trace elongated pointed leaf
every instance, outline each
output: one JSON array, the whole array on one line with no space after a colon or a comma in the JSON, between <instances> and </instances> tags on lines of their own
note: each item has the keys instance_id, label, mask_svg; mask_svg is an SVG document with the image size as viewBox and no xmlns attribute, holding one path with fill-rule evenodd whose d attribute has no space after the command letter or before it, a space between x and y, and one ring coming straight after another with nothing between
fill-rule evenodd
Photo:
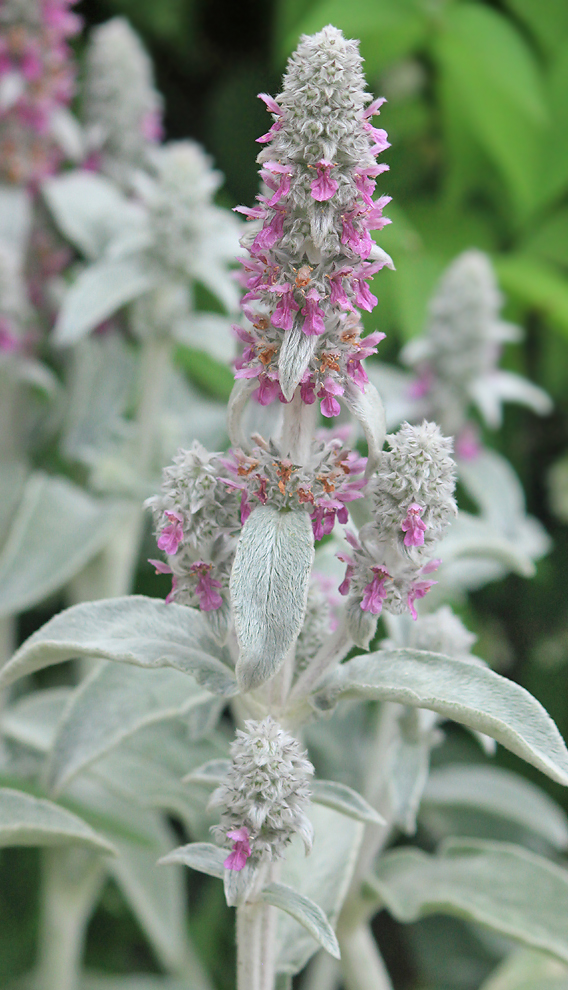
<instances>
[{"instance_id":1,"label":"elongated pointed leaf","mask_svg":"<svg viewBox=\"0 0 568 990\"><path fill-rule=\"evenodd\" d=\"M479 990L568 990L568 971L567 966L547 953L524 947L519 947L508 955L487 980L483 983Z\"/></svg>"},{"instance_id":2,"label":"elongated pointed leaf","mask_svg":"<svg viewBox=\"0 0 568 990\"><path fill-rule=\"evenodd\" d=\"M9 846L56 846L71 843L77 843L103 853L114 853L113 846L97 833L79 817L47 800L36 798L16 790L0 787L0 847Z\"/></svg>"},{"instance_id":3,"label":"elongated pointed leaf","mask_svg":"<svg viewBox=\"0 0 568 990\"><path fill-rule=\"evenodd\" d=\"M309 811L314 830L314 847L307 861L303 843L299 836L295 837L287 851L282 873L283 882L319 905L323 910L332 928L335 926L353 874L364 830L364 824L326 807L314 803ZM290 915L282 913L278 918L277 935L278 949L277 970L293 975L299 972L317 950L317 944L307 930Z\"/></svg>"},{"instance_id":4,"label":"elongated pointed leaf","mask_svg":"<svg viewBox=\"0 0 568 990\"><path fill-rule=\"evenodd\" d=\"M278 511L269 506L261 506L254 510L243 527L237 548L230 581L231 598L237 636L241 652L236 668L237 679L243 691L249 691L261 685L278 671L301 630L305 612L310 573L314 557L313 534L309 516L301 511Z\"/></svg>"},{"instance_id":5,"label":"elongated pointed leaf","mask_svg":"<svg viewBox=\"0 0 568 990\"><path fill-rule=\"evenodd\" d=\"M318 338L307 336L299 327L295 326L285 333L280 352L278 365L279 369L279 379L282 392L287 400L290 401L308 366L315 349Z\"/></svg>"},{"instance_id":6,"label":"elongated pointed leaf","mask_svg":"<svg viewBox=\"0 0 568 990\"><path fill-rule=\"evenodd\" d=\"M386 419L382 400L375 386L370 382L365 385L364 393L349 379L345 386L344 399L351 412L359 421L364 432L368 448L368 458L367 473L372 472L377 465L381 454L386 434Z\"/></svg>"},{"instance_id":7,"label":"elongated pointed leaf","mask_svg":"<svg viewBox=\"0 0 568 990\"><path fill-rule=\"evenodd\" d=\"M53 336L55 343L64 346L73 344L115 313L120 308L154 287L158 277L138 256L104 260L87 267L78 277L65 296L56 324Z\"/></svg>"},{"instance_id":8,"label":"elongated pointed leaf","mask_svg":"<svg viewBox=\"0 0 568 990\"><path fill-rule=\"evenodd\" d=\"M260 896L268 903L286 912L299 922L326 951L336 958L340 958L339 944L326 916L319 905L292 888L280 883L271 883L262 889Z\"/></svg>"},{"instance_id":9,"label":"elongated pointed leaf","mask_svg":"<svg viewBox=\"0 0 568 990\"><path fill-rule=\"evenodd\" d=\"M329 807L348 817L364 822L369 822L380 825L385 823L383 818L361 795L346 785L332 781L315 779L311 785L311 798L313 802Z\"/></svg>"},{"instance_id":10,"label":"elongated pointed leaf","mask_svg":"<svg viewBox=\"0 0 568 990\"><path fill-rule=\"evenodd\" d=\"M95 669L77 690L59 725L51 754L47 776L50 785L57 794L77 774L145 725L182 716L193 708L209 704L212 695L185 674L169 668L146 670L135 666L109 663L103 663Z\"/></svg>"},{"instance_id":11,"label":"elongated pointed leaf","mask_svg":"<svg viewBox=\"0 0 568 990\"><path fill-rule=\"evenodd\" d=\"M521 847L506 843L456 839L444 844L437 856L431 856L417 849L405 849L386 854L379 862L376 875L371 882L389 910L399 921L410 922L428 914L443 913L455 915L487 925L528 945L543 949L568 962L568 930L566 924L568 913L568 871Z\"/></svg>"},{"instance_id":12,"label":"elongated pointed leaf","mask_svg":"<svg viewBox=\"0 0 568 990\"><path fill-rule=\"evenodd\" d=\"M0 557L0 616L20 611L37 603L63 585L88 562L106 542L114 517L114 507L93 498L66 479L35 472L26 483L21 502Z\"/></svg>"},{"instance_id":13,"label":"elongated pointed leaf","mask_svg":"<svg viewBox=\"0 0 568 990\"><path fill-rule=\"evenodd\" d=\"M562 850L568 848L568 819L562 808L537 786L519 775L495 766L454 764L434 769L430 775L422 799L422 807L440 806L463 807L506 818L539 835L557 849Z\"/></svg>"},{"instance_id":14,"label":"elongated pointed leaf","mask_svg":"<svg viewBox=\"0 0 568 990\"><path fill-rule=\"evenodd\" d=\"M78 604L57 615L27 640L0 672L0 687L6 686L22 676L62 661L85 656L112 660L150 668L171 667L194 676L197 681L212 692L228 697L238 690L231 670L217 657L228 660L228 654L215 643L202 616L196 610L141 596L119 598Z\"/></svg>"},{"instance_id":15,"label":"elongated pointed leaf","mask_svg":"<svg viewBox=\"0 0 568 990\"><path fill-rule=\"evenodd\" d=\"M243 418L246 405L253 392L258 386L258 380L254 379L236 379L229 399L227 415L227 429L230 440L232 446L240 448L246 451L250 449L250 442L243 428Z\"/></svg>"},{"instance_id":16,"label":"elongated pointed leaf","mask_svg":"<svg viewBox=\"0 0 568 990\"><path fill-rule=\"evenodd\" d=\"M178 848L159 860L159 865L166 865L180 863L200 872L222 879L224 878L225 870L223 864L227 856L227 850L223 850L213 844L201 842L202 843L193 843Z\"/></svg>"},{"instance_id":17,"label":"elongated pointed leaf","mask_svg":"<svg viewBox=\"0 0 568 990\"><path fill-rule=\"evenodd\" d=\"M326 690L314 699L317 706L326 707L338 696L386 700L428 709L489 735L559 783L568 785L568 751L555 724L540 703L522 687L481 665L469 663L439 654L409 649L393 649L356 657L341 666L329 680Z\"/></svg>"},{"instance_id":18,"label":"elongated pointed leaf","mask_svg":"<svg viewBox=\"0 0 568 990\"><path fill-rule=\"evenodd\" d=\"M3 735L27 747L46 754L53 744L57 724L73 693L73 688L52 688L33 692L18 699L4 710L0 719L0 730Z\"/></svg>"}]
</instances>

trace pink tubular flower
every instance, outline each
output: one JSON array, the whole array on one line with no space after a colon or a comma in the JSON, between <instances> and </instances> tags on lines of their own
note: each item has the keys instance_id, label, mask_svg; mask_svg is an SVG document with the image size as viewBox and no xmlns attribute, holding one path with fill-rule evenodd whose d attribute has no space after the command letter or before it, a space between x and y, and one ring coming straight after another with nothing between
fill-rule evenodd
<instances>
[{"instance_id":1,"label":"pink tubular flower","mask_svg":"<svg viewBox=\"0 0 568 990\"><path fill-rule=\"evenodd\" d=\"M147 561L154 566L156 574L172 574L172 570L170 566L158 560L150 559ZM177 579L174 574L172 577L172 585L171 590L165 599L165 603L168 604L173 600L174 595L177 585Z\"/></svg>"},{"instance_id":2,"label":"pink tubular flower","mask_svg":"<svg viewBox=\"0 0 568 990\"><path fill-rule=\"evenodd\" d=\"M351 274L353 269L347 268L343 268L329 276L330 290L330 305L339 305L341 309L348 310L353 309L353 305L346 294L343 284L343 278Z\"/></svg>"},{"instance_id":3,"label":"pink tubular flower","mask_svg":"<svg viewBox=\"0 0 568 990\"><path fill-rule=\"evenodd\" d=\"M241 872L251 854L250 835L248 828L245 825L237 829L232 830L227 833L227 838L234 840L233 850L224 862L224 868Z\"/></svg>"},{"instance_id":4,"label":"pink tubular flower","mask_svg":"<svg viewBox=\"0 0 568 990\"><path fill-rule=\"evenodd\" d=\"M326 201L332 198L338 188L338 182L330 177L330 172L334 164L323 159L316 163L316 165L318 175L316 179L311 182L311 195L314 200L321 202Z\"/></svg>"},{"instance_id":5,"label":"pink tubular flower","mask_svg":"<svg viewBox=\"0 0 568 990\"><path fill-rule=\"evenodd\" d=\"M305 334L309 336L318 336L325 332L324 314L319 306L320 296L316 288L311 288L306 294L305 298L306 300L305 305L301 311L305 318L302 329Z\"/></svg>"},{"instance_id":6,"label":"pink tubular flower","mask_svg":"<svg viewBox=\"0 0 568 990\"><path fill-rule=\"evenodd\" d=\"M282 285L276 285L273 290L280 297L271 319L272 325L275 327L286 331L291 329L293 324L293 312L297 312L300 308L294 297L293 288L288 282Z\"/></svg>"},{"instance_id":7,"label":"pink tubular flower","mask_svg":"<svg viewBox=\"0 0 568 990\"><path fill-rule=\"evenodd\" d=\"M479 455L481 451L481 444L479 436L479 432L475 424L467 422L464 426L456 438L455 443L455 454L463 460L470 461L475 460Z\"/></svg>"},{"instance_id":8,"label":"pink tubular flower","mask_svg":"<svg viewBox=\"0 0 568 990\"><path fill-rule=\"evenodd\" d=\"M371 568L374 574L372 581L364 588L364 595L360 606L362 610L367 611L374 615L379 615L382 611L384 601L387 596L387 591L385 587L386 580L391 577L388 571L383 567L375 566Z\"/></svg>"},{"instance_id":9,"label":"pink tubular flower","mask_svg":"<svg viewBox=\"0 0 568 990\"><path fill-rule=\"evenodd\" d=\"M280 390L280 386L278 380L273 379L262 372L259 376L259 387L253 394L260 405L265 406L269 405L279 396Z\"/></svg>"},{"instance_id":10,"label":"pink tubular flower","mask_svg":"<svg viewBox=\"0 0 568 990\"><path fill-rule=\"evenodd\" d=\"M282 236L283 232L285 216L285 211L277 207L272 218L257 235L252 245L251 250L252 254L257 254L261 251L271 249Z\"/></svg>"},{"instance_id":11,"label":"pink tubular flower","mask_svg":"<svg viewBox=\"0 0 568 990\"><path fill-rule=\"evenodd\" d=\"M257 97L264 102L268 111L280 118L282 115L283 111L273 98L264 93L259 93ZM273 136L282 128L282 123L280 119L277 119L273 124L267 133L256 139L256 143L266 143L272 140Z\"/></svg>"},{"instance_id":12,"label":"pink tubular flower","mask_svg":"<svg viewBox=\"0 0 568 990\"><path fill-rule=\"evenodd\" d=\"M212 611L217 609L223 605L223 598L214 589L223 587L220 582L211 578L210 574L213 565L202 561L197 561L189 567L192 574L199 575L199 579L196 589L196 593L199 599L199 606L202 611Z\"/></svg>"},{"instance_id":13,"label":"pink tubular flower","mask_svg":"<svg viewBox=\"0 0 568 990\"><path fill-rule=\"evenodd\" d=\"M184 516L178 512L165 511L164 515L170 520L170 524L163 528L157 541L157 546L167 554L171 556L176 554L180 543L183 538L183 529L182 525Z\"/></svg>"},{"instance_id":14,"label":"pink tubular flower","mask_svg":"<svg viewBox=\"0 0 568 990\"><path fill-rule=\"evenodd\" d=\"M324 381L317 395L322 400L321 405L321 411L324 416L330 418L339 415L341 411L341 405L335 397L344 393L344 387L332 378L328 376Z\"/></svg>"},{"instance_id":15,"label":"pink tubular flower","mask_svg":"<svg viewBox=\"0 0 568 990\"><path fill-rule=\"evenodd\" d=\"M279 162L265 162L261 171L261 175L268 187L272 189L274 194L266 204L270 208L275 207L279 200L290 192L291 178L293 171L293 167L280 164ZM272 175L281 175L279 183L273 179Z\"/></svg>"},{"instance_id":16,"label":"pink tubular flower","mask_svg":"<svg viewBox=\"0 0 568 990\"><path fill-rule=\"evenodd\" d=\"M338 588L339 594L343 596L348 595L352 578L355 570L355 564L353 559L351 556L339 551L336 555L338 559L347 564L344 579Z\"/></svg>"},{"instance_id":17,"label":"pink tubular flower","mask_svg":"<svg viewBox=\"0 0 568 990\"><path fill-rule=\"evenodd\" d=\"M427 580L425 581L417 581L413 583L408 594L408 605L410 613L413 619L417 621L417 612L414 604L415 600L425 597L430 588L438 583L437 581Z\"/></svg>"},{"instance_id":18,"label":"pink tubular flower","mask_svg":"<svg viewBox=\"0 0 568 990\"><path fill-rule=\"evenodd\" d=\"M315 402L315 384L313 379L307 372L300 386L300 394L303 402L310 405Z\"/></svg>"},{"instance_id":19,"label":"pink tubular flower","mask_svg":"<svg viewBox=\"0 0 568 990\"><path fill-rule=\"evenodd\" d=\"M413 546L424 546L424 536L427 526L420 517L425 509L416 503L412 503L407 510L407 514L401 523L401 529L405 534L404 541L404 545L408 547Z\"/></svg>"}]
</instances>

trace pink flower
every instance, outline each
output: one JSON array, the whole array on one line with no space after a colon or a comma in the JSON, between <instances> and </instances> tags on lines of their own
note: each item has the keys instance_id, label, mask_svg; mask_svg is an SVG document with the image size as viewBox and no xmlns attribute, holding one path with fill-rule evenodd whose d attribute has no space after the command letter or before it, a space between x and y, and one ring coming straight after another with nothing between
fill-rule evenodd
<instances>
[{"instance_id":1,"label":"pink flower","mask_svg":"<svg viewBox=\"0 0 568 990\"><path fill-rule=\"evenodd\" d=\"M382 612L383 604L388 592L385 586L386 580L391 577L388 571L383 567L371 567L374 574L372 581L364 588L364 595L360 606L362 610L367 611L374 615L378 615Z\"/></svg>"},{"instance_id":2,"label":"pink flower","mask_svg":"<svg viewBox=\"0 0 568 990\"><path fill-rule=\"evenodd\" d=\"M154 109L145 114L142 121L141 128L143 138L150 143L159 143L164 136L161 115L159 111Z\"/></svg>"},{"instance_id":3,"label":"pink flower","mask_svg":"<svg viewBox=\"0 0 568 990\"><path fill-rule=\"evenodd\" d=\"M343 286L343 278L352 273L352 269L348 268L344 268L336 272L331 276L329 276L330 287L331 291L330 296L330 305L339 305L342 309L347 310L353 309L353 306L347 295Z\"/></svg>"},{"instance_id":4,"label":"pink flower","mask_svg":"<svg viewBox=\"0 0 568 990\"><path fill-rule=\"evenodd\" d=\"M234 840L233 850L224 862L224 867L231 870L240 871L245 867L248 858L251 856L250 835L249 830L245 825L238 829L232 830L227 833L227 837Z\"/></svg>"},{"instance_id":5,"label":"pink flower","mask_svg":"<svg viewBox=\"0 0 568 990\"><path fill-rule=\"evenodd\" d=\"M241 525L245 525L244 524L250 515L252 510L249 502L248 501L247 492L244 488L241 495L240 507L240 511Z\"/></svg>"},{"instance_id":6,"label":"pink flower","mask_svg":"<svg viewBox=\"0 0 568 990\"><path fill-rule=\"evenodd\" d=\"M474 423L466 423L456 438L455 445L455 449L457 456L464 460L468 461L475 460L479 455L481 451L481 445L479 437L479 432Z\"/></svg>"},{"instance_id":7,"label":"pink flower","mask_svg":"<svg viewBox=\"0 0 568 990\"><path fill-rule=\"evenodd\" d=\"M270 405L278 396L280 392L280 386L278 380L274 380L264 373L260 373L259 378L259 387L253 394L260 405L265 406Z\"/></svg>"},{"instance_id":8,"label":"pink flower","mask_svg":"<svg viewBox=\"0 0 568 990\"><path fill-rule=\"evenodd\" d=\"M196 587L196 593L199 599L199 606L202 611L210 611L215 610L223 605L223 599L214 589L222 587L221 582L211 578L210 574L213 565L202 561L198 561L190 566L190 571L194 574L199 575L199 580Z\"/></svg>"},{"instance_id":9,"label":"pink flower","mask_svg":"<svg viewBox=\"0 0 568 990\"><path fill-rule=\"evenodd\" d=\"M362 365L361 361L361 357L357 355L358 356L349 357L346 366L346 371L358 387L363 391L369 380L365 370Z\"/></svg>"},{"instance_id":10,"label":"pink flower","mask_svg":"<svg viewBox=\"0 0 568 990\"><path fill-rule=\"evenodd\" d=\"M315 384L313 378L307 374L306 378L302 382L300 388L300 394L303 402L310 405L315 402Z\"/></svg>"},{"instance_id":11,"label":"pink flower","mask_svg":"<svg viewBox=\"0 0 568 990\"><path fill-rule=\"evenodd\" d=\"M348 595L355 568L353 557L339 551L336 555L338 559L346 563L346 571L344 579L338 588L339 594L343 596Z\"/></svg>"},{"instance_id":12,"label":"pink flower","mask_svg":"<svg viewBox=\"0 0 568 990\"><path fill-rule=\"evenodd\" d=\"M274 215L268 224L266 224L256 237L251 247L251 253L257 254L261 251L271 249L278 240L282 237L285 217L285 211L276 208Z\"/></svg>"},{"instance_id":13,"label":"pink flower","mask_svg":"<svg viewBox=\"0 0 568 990\"><path fill-rule=\"evenodd\" d=\"M313 531L315 540L321 540L324 535L329 535L333 529L335 521L336 510L325 505L318 505L310 516L312 523Z\"/></svg>"},{"instance_id":14,"label":"pink flower","mask_svg":"<svg viewBox=\"0 0 568 990\"><path fill-rule=\"evenodd\" d=\"M412 381L408 388L408 396L410 399L417 400L426 396L431 389L434 381L434 376L429 366L425 365L420 372L417 378Z\"/></svg>"},{"instance_id":15,"label":"pink flower","mask_svg":"<svg viewBox=\"0 0 568 990\"><path fill-rule=\"evenodd\" d=\"M156 574L172 574L172 570L170 566L158 560L150 559L147 561L154 566ZM166 604L170 603L173 599L177 584L177 579L174 574L172 577L172 586L170 591L165 600Z\"/></svg>"},{"instance_id":16,"label":"pink flower","mask_svg":"<svg viewBox=\"0 0 568 990\"><path fill-rule=\"evenodd\" d=\"M424 511L424 508L413 502L408 508L406 517L402 520L401 527L402 531L406 534L404 538L404 545L408 547L413 546L424 546L424 536L427 526L420 517Z\"/></svg>"},{"instance_id":17,"label":"pink flower","mask_svg":"<svg viewBox=\"0 0 568 990\"><path fill-rule=\"evenodd\" d=\"M258 96L266 105L268 111L280 117L282 116L283 112L274 99L267 94L263 93L259 93ZM274 134L281 129L282 123L280 119L278 119L273 124L267 133L256 139L257 143L266 143L272 140Z\"/></svg>"},{"instance_id":18,"label":"pink flower","mask_svg":"<svg viewBox=\"0 0 568 990\"><path fill-rule=\"evenodd\" d=\"M157 547L169 555L175 555L183 538L183 530L182 525L184 517L181 513L167 511L163 514L170 520L170 525L165 526L162 530L157 542Z\"/></svg>"},{"instance_id":19,"label":"pink flower","mask_svg":"<svg viewBox=\"0 0 568 990\"><path fill-rule=\"evenodd\" d=\"M408 594L408 605L411 615L414 620L417 620L417 613L414 605L414 601L425 596L432 586L436 585L439 582L428 580L426 581L417 581L413 583Z\"/></svg>"},{"instance_id":20,"label":"pink flower","mask_svg":"<svg viewBox=\"0 0 568 990\"><path fill-rule=\"evenodd\" d=\"M311 336L320 336L325 330L325 326L323 316L323 312L319 306L320 296L316 289L312 288L306 294L305 298L306 300L305 305L301 311L305 318L302 329L305 334Z\"/></svg>"},{"instance_id":21,"label":"pink flower","mask_svg":"<svg viewBox=\"0 0 568 990\"><path fill-rule=\"evenodd\" d=\"M263 165L261 172L262 177L268 186L274 191L274 195L268 201L266 205L271 208L275 207L279 200L290 191L291 177L293 170L290 166L283 165L278 162L268 162ZM272 174L281 175L280 183L276 183L272 178Z\"/></svg>"},{"instance_id":22,"label":"pink flower","mask_svg":"<svg viewBox=\"0 0 568 990\"><path fill-rule=\"evenodd\" d=\"M271 319L272 325L283 330L291 330L293 323L293 311L297 312L300 308L294 297L292 285L287 284L274 286L274 290L280 297Z\"/></svg>"},{"instance_id":23,"label":"pink flower","mask_svg":"<svg viewBox=\"0 0 568 990\"><path fill-rule=\"evenodd\" d=\"M355 300L356 305L370 312L378 302L377 298L371 293L364 277L352 279L352 287L356 293Z\"/></svg>"},{"instance_id":24,"label":"pink flower","mask_svg":"<svg viewBox=\"0 0 568 990\"><path fill-rule=\"evenodd\" d=\"M322 399L321 406L321 411L323 415L329 418L339 415L341 408L340 404L335 396L344 394L344 388L332 378L328 376L324 381L320 389L317 394L318 398Z\"/></svg>"},{"instance_id":25,"label":"pink flower","mask_svg":"<svg viewBox=\"0 0 568 990\"><path fill-rule=\"evenodd\" d=\"M318 176L311 184L311 195L314 200L321 202L326 201L333 197L338 188L338 182L330 177L330 172L334 164L323 159L316 164Z\"/></svg>"}]
</instances>

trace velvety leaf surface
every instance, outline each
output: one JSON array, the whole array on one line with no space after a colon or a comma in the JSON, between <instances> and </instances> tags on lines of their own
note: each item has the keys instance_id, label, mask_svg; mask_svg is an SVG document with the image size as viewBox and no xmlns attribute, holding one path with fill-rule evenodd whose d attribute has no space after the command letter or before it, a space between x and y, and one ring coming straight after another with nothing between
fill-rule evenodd
<instances>
[{"instance_id":1,"label":"velvety leaf surface","mask_svg":"<svg viewBox=\"0 0 568 990\"><path fill-rule=\"evenodd\" d=\"M228 654L215 643L203 617L194 609L142 596L129 597L81 603L58 614L26 641L0 673L0 688L24 675L65 660L86 656L113 660L148 668L171 667L194 676L197 681L209 690L227 697L237 692L237 687L231 670L217 657L228 659Z\"/></svg>"},{"instance_id":2,"label":"velvety leaf surface","mask_svg":"<svg viewBox=\"0 0 568 990\"><path fill-rule=\"evenodd\" d=\"M334 932L329 923L326 916L319 905L292 888L280 883L271 883L262 889L261 894L262 899L289 914L304 927L317 942L328 952L336 958L340 957L339 946Z\"/></svg>"},{"instance_id":3,"label":"velvety leaf surface","mask_svg":"<svg viewBox=\"0 0 568 990\"><path fill-rule=\"evenodd\" d=\"M55 846L70 843L79 843L95 851L106 853L114 853L114 847L77 816L47 800L36 798L22 792L6 788L0 788L0 846Z\"/></svg>"},{"instance_id":4,"label":"velvety leaf surface","mask_svg":"<svg viewBox=\"0 0 568 990\"><path fill-rule=\"evenodd\" d=\"M432 913L452 914L487 925L528 945L543 949L568 962L568 931L566 925L568 910L568 871L518 846L503 843L474 840L456 839L445 842L437 855L431 856L417 849L403 849L388 853L379 861L376 875L371 881L390 912L398 921L409 922Z\"/></svg>"},{"instance_id":5,"label":"velvety leaf surface","mask_svg":"<svg viewBox=\"0 0 568 990\"><path fill-rule=\"evenodd\" d=\"M237 679L243 691L249 691L262 684L278 671L300 631L304 617L310 573L314 557L313 535L311 521L307 513L278 511L269 506L260 506L251 513L244 526L237 547L230 584L235 627L241 652L236 668Z\"/></svg>"},{"instance_id":6,"label":"velvety leaf surface","mask_svg":"<svg viewBox=\"0 0 568 990\"><path fill-rule=\"evenodd\" d=\"M521 686L484 666L433 653L409 649L392 649L357 657L343 664L329 679L326 687L314 700L316 705L324 708L340 697L393 701L401 704L425 708L491 736L507 748L560 783L568 785L568 751L556 726L541 704Z\"/></svg>"}]
</instances>

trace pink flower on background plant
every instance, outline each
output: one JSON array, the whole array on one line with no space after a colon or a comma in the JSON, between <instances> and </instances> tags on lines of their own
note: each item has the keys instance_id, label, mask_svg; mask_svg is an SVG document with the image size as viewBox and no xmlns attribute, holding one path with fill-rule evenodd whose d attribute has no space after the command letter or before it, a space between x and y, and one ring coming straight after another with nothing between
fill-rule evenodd
<instances>
[{"instance_id":1,"label":"pink flower on background plant","mask_svg":"<svg viewBox=\"0 0 568 990\"><path fill-rule=\"evenodd\" d=\"M371 568L374 574L372 581L364 588L363 599L360 606L362 610L367 611L374 615L378 615L382 612L383 604L388 592L385 587L385 583L391 576L384 567L375 566Z\"/></svg>"},{"instance_id":2,"label":"pink flower on background plant","mask_svg":"<svg viewBox=\"0 0 568 990\"><path fill-rule=\"evenodd\" d=\"M172 574L172 568L168 565L161 561L153 559L149 559L148 562L154 566L156 574ZM174 574L172 577L172 586L170 591L165 600L166 604L168 604L173 600L175 591L177 586L177 579Z\"/></svg>"},{"instance_id":3,"label":"pink flower on background plant","mask_svg":"<svg viewBox=\"0 0 568 990\"><path fill-rule=\"evenodd\" d=\"M217 609L222 606L223 602L222 598L215 589L222 587L221 582L210 577L213 564L202 561L198 561L191 565L190 570L192 574L199 575L199 579L196 589L196 593L199 599L199 606L202 611L212 611Z\"/></svg>"}]
</instances>

